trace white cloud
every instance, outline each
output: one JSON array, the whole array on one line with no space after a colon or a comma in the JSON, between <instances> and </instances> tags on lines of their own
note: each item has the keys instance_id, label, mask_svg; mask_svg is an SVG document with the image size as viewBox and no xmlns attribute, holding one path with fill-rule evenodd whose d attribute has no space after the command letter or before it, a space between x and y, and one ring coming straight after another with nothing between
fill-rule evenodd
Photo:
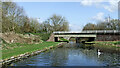
<instances>
[{"instance_id":1,"label":"white cloud","mask_svg":"<svg viewBox=\"0 0 120 68\"><path fill-rule=\"evenodd\" d=\"M81 4L85 6L89 6L93 5L98 4L104 1L105 0L95 0L97 1L93 0L95 1L91 0L82 0L81 3Z\"/></svg>"},{"instance_id":2,"label":"white cloud","mask_svg":"<svg viewBox=\"0 0 120 68\"><path fill-rule=\"evenodd\" d=\"M111 0L110 2L109 0L109 5L103 5L104 9L108 10L108 11L112 12L118 9L118 1Z\"/></svg>"},{"instance_id":3,"label":"white cloud","mask_svg":"<svg viewBox=\"0 0 120 68\"><path fill-rule=\"evenodd\" d=\"M104 17L104 13L103 12L99 12L97 15L92 18L93 20L98 21L104 21L105 20Z\"/></svg>"},{"instance_id":4,"label":"white cloud","mask_svg":"<svg viewBox=\"0 0 120 68\"><path fill-rule=\"evenodd\" d=\"M69 24L70 30L73 31L81 31L82 29L83 28L79 25L75 24Z\"/></svg>"},{"instance_id":5,"label":"white cloud","mask_svg":"<svg viewBox=\"0 0 120 68\"><path fill-rule=\"evenodd\" d=\"M118 1L120 0L105 0L107 1L103 0L93 0L95 1L91 0L82 0L81 3L83 6L98 6L103 8L111 12L116 11L118 7ZM108 4L103 4L103 2L108 2Z\"/></svg>"}]
</instances>

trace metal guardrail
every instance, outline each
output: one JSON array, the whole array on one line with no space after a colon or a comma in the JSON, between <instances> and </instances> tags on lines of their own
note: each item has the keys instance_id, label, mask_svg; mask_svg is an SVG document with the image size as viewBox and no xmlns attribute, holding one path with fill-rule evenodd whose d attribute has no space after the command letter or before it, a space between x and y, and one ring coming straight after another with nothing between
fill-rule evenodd
<instances>
[{"instance_id":1,"label":"metal guardrail","mask_svg":"<svg viewBox=\"0 0 120 68\"><path fill-rule=\"evenodd\" d=\"M120 33L120 30L88 30L84 31L58 31L52 33Z\"/></svg>"}]
</instances>

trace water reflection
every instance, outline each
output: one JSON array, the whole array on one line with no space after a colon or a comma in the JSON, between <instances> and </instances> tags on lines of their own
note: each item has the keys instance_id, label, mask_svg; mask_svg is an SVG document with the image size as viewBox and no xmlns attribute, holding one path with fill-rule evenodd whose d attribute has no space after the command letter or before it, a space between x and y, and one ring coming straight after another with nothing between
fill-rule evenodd
<instances>
[{"instance_id":1,"label":"water reflection","mask_svg":"<svg viewBox=\"0 0 120 68\"><path fill-rule=\"evenodd\" d=\"M120 66L120 55L117 53L111 53L102 51L101 54L98 54L98 49L97 49L93 47L87 48L83 45L81 44L69 43L65 45L63 46L65 47L59 48L58 48L42 53L36 56L31 57L25 60L23 60L19 62L14 63L11 65L16 66Z\"/></svg>"}]
</instances>

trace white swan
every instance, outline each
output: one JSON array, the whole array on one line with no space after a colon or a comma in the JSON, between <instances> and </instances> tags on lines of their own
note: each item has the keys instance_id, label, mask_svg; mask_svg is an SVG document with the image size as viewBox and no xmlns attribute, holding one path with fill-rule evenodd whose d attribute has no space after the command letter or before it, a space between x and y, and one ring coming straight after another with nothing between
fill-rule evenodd
<instances>
[{"instance_id":1,"label":"white swan","mask_svg":"<svg viewBox=\"0 0 120 68\"><path fill-rule=\"evenodd\" d=\"M101 53L99 49L98 50L98 55L102 54Z\"/></svg>"},{"instance_id":2,"label":"white swan","mask_svg":"<svg viewBox=\"0 0 120 68\"><path fill-rule=\"evenodd\" d=\"M97 55L98 53L98 59L101 54L100 50L98 49Z\"/></svg>"}]
</instances>

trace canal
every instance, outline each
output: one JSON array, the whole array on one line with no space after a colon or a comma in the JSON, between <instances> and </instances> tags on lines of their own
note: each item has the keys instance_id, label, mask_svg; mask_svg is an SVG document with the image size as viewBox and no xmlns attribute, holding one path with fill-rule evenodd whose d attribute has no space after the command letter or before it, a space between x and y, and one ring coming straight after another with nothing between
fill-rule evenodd
<instances>
[{"instance_id":1,"label":"canal","mask_svg":"<svg viewBox=\"0 0 120 68\"><path fill-rule=\"evenodd\" d=\"M71 43L73 42L66 44L62 47L53 49L50 50L39 54L40 55L33 56L27 59L22 60L18 62L12 63L11 66L112 66L115 67L113 66L117 67L120 66L120 53L116 52L107 52L103 50L101 52L99 49L91 47L87 48L82 47L85 46L81 44Z\"/></svg>"}]
</instances>

